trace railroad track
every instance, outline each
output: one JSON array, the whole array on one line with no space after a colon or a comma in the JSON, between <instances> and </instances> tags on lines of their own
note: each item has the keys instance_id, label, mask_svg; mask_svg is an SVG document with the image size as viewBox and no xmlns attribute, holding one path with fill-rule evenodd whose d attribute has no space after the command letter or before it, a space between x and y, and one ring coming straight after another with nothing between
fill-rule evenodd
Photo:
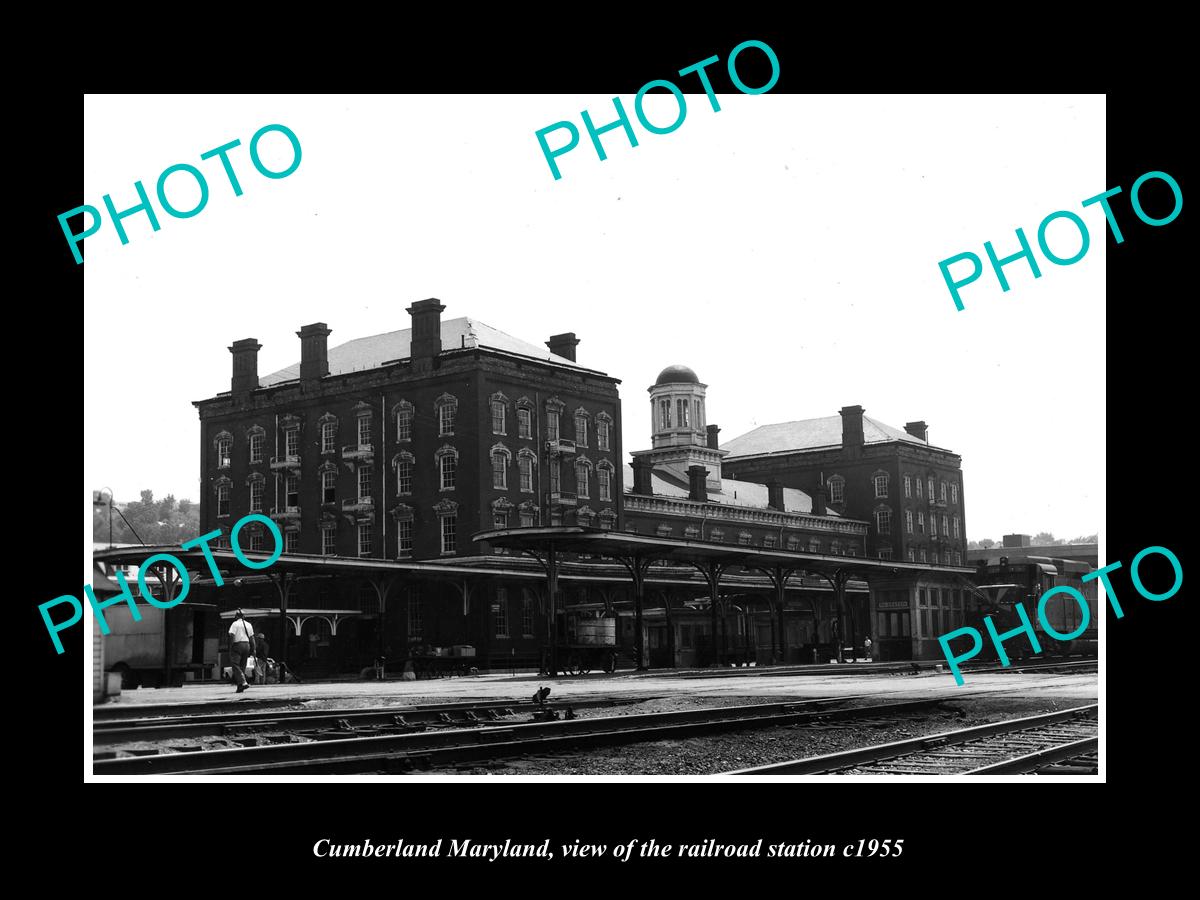
<instances>
[{"instance_id":1,"label":"railroad track","mask_svg":"<svg viewBox=\"0 0 1200 900\"><path fill-rule=\"evenodd\" d=\"M916 674L936 671L939 664L945 672L945 664L934 661L907 661L894 663L854 663L793 666L775 666L728 668L679 672L661 672L639 673L636 677L673 677L683 679L724 678L743 676L803 676L885 674ZM992 672L1079 672L1093 670L1099 665L1096 657L1054 661L1018 662L1004 668L997 663L967 664L961 667L964 674Z\"/></svg>"},{"instance_id":2,"label":"railroad track","mask_svg":"<svg viewBox=\"0 0 1200 900\"><path fill-rule=\"evenodd\" d=\"M428 727L464 727L481 726L521 714L534 714L539 708L530 701L485 703L460 703L440 705L312 710L252 710L238 714L207 714L98 721L93 725L93 745L98 746L143 741L157 741L199 737L274 732L307 732L337 734L342 737L367 736L390 732L410 731ZM560 711L628 705L658 698L652 697L587 699L552 703L550 708Z\"/></svg>"},{"instance_id":3,"label":"railroad track","mask_svg":"<svg viewBox=\"0 0 1200 900\"><path fill-rule=\"evenodd\" d=\"M843 719L884 723L917 715L952 698L942 697L855 707L835 707L843 698L712 708L665 713L638 714L483 727L302 742L271 743L266 745L93 759L95 775L300 773L404 771L475 761L567 752L587 747L690 737L703 734L786 725L826 726Z\"/></svg>"},{"instance_id":4,"label":"railroad track","mask_svg":"<svg viewBox=\"0 0 1200 900\"><path fill-rule=\"evenodd\" d=\"M1095 774L1098 744L1097 729L1097 704L1042 715L1015 719L837 753L734 771L728 775L801 775L824 774L855 775L986 775L1011 774Z\"/></svg>"}]
</instances>

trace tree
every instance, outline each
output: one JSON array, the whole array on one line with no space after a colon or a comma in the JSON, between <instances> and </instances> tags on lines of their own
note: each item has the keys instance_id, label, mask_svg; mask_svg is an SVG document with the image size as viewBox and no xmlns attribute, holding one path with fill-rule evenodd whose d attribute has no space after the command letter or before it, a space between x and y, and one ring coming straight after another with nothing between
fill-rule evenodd
<instances>
[{"instance_id":1,"label":"tree","mask_svg":"<svg viewBox=\"0 0 1200 900\"><path fill-rule=\"evenodd\" d=\"M982 539L979 543L979 549L990 549L997 546L997 542L991 539Z\"/></svg>"},{"instance_id":2,"label":"tree","mask_svg":"<svg viewBox=\"0 0 1200 900\"><path fill-rule=\"evenodd\" d=\"M1051 532L1041 532L1032 537L1032 545L1036 546L1057 545L1064 543L1061 539L1056 539Z\"/></svg>"},{"instance_id":3,"label":"tree","mask_svg":"<svg viewBox=\"0 0 1200 900\"><path fill-rule=\"evenodd\" d=\"M1078 544L1083 544L1098 543L1098 534L1094 534L1090 535L1074 537L1069 541L1065 542L1073 545Z\"/></svg>"}]
</instances>

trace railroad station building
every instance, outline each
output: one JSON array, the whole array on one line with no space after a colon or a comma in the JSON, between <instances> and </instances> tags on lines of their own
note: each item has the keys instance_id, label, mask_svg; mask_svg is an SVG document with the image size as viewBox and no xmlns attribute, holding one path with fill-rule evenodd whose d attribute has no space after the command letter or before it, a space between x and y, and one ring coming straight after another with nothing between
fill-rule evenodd
<instances>
[{"instance_id":1,"label":"railroad station building","mask_svg":"<svg viewBox=\"0 0 1200 900\"><path fill-rule=\"evenodd\" d=\"M797 443L794 428L718 444L718 426L707 423L706 386L688 366L668 365L648 391L653 439L625 464L619 379L578 363L575 333L556 334L540 345L519 339L470 317L442 319L443 303L431 298L409 306L410 327L329 346L330 326L318 322L300 328L299 362L275 373L259 375L257 339L233 342L230 389L194 403L200 417L201 534L219 530L217 556L232 563L230 528L250 512L271 518L283 535L282 557L266 575L240 569L218 589L198 564L189 599L165 618L189 621L192 636L222 634L239 606L267 636L275 655L314 675L356 672L381 656L392 662L446 655L469 657L480 670L544 665L547 644L568 646L607 627L615 631L610 665L666 666L821 661L859 652L869 635L884 659L932 658L941 654L920 610L933 606L946 630L961 622L966 570L951 571L964 532L958 455L928 445L922 433L902 436L847 407L842 444L830 446L827 423ZM571 532L570 550L559 561L555 604L549 600L545 551L563 529ZM265 527L252 523L239 530L238 545L248 552L271 552L275 543ZM186 635L173 642L167 669L182 666ZM923 514L919 532L893 524L909 511ZM130 564L133 551L112 555L113 564Z\"/></svg>"}]
</instances>

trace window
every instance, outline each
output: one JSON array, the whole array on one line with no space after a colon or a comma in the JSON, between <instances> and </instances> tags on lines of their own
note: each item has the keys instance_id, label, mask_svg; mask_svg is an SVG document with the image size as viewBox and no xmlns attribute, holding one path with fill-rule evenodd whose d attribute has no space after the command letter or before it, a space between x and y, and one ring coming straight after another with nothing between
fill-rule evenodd
<instances>
[{"instance_id":1,"label":"window","mask_svg":"<svg viewBox=\"0 0 1200 900\"><path fill-rule=\"evenodd\" d=\"M507 490L507 469L508 455L498 450L494 450L491 455L493 482L493 489L503 490Z\"/></svg>"},{"instance_id":2,"label":"window","mask_svg":"<svg viewBox=\"0 0 1200 900\"><path fill-rule=\"evenodd\" d=\"M577 411L574 417L575 439L577 445L583 447L587 447L588 435L588 415Z\"/></svg>"},{"instance_id":3,"label":"window","mask_svg":"<svg viewBox=\"0 0 1200 900\"><path fill-rule=\"evenodd\" d=\"M885 473L879 473L874 476L874 489L876 498L888 498L888 486L889 476Z\"/></svg>"},{"instance_id":4,"label":"window","mask_svg":"<svg viewBox=\"0 0 1200 900\"><path fill-rule=\"evenodd\" d=\"M326 504L336 503L336 491L337 469L326 469L321 472L322 496L322 502Z\"/></svg>"},{"instance_id":5,"label":"window","mask_svg":"<svg viewBox=\"0 0 1200 900\"><path fill-rule=\"evenodd\" d=\"M370 555L372 551L373 529L373 524L360 524L358 527L358 556L366 556Z\"/></svg>"},{"instance_id":6,"label":"window","mask_svg":"<svg viewBox=\"0 0 1200 900\"><path fill-rule=\"evenodd\" d=\"M231 466L232 444L232 437L226 436L217 438L217 456L218 460L217 464L218 468L227 468Z\"/></svg>"},{"instance_id":7,"label":"window","mask_svg":"<svg viewBox=\"0 0 1200 900\"><path fill-rule=\"evenodd\" d=\"M557 442L559 439L559 412L552 410L547 410L547 440Z\"/></svg>"},{"instance_id":8,"label":"window","mask_svg":"<svg viewBox=\"0 0 1200 900\"><path fill-rule=\"evenodd\" d=\"M918 512L917 519L918 533L925 534L925 516L924 512ZM917 485L921 484L918 480Z\"/></svg>"},{"instance_id":9,"label":"window","mask_svg":"<svg viewBox=\"0 0 1200 900\"><path fill-rule=\"evenodd\" d=\"M915 562L915 550L910 547L907 551L907 558L909 562Z\"/></svg>"},{"instance_id":10,"label":"window","mask_svg":"<svg viewBox=\"0 0 1200 900\"><path fill-rule=\"evenodd\" d=\"M907 499L912 497L912 480L910 475L904 475L904 495Z\"/></svg>"},{"instance_id":11,"label":"window","mask_svg":"<svg viewBox=\"0 0 1200 900\"><path fill-rule=\"evenodd\" d=\"M886 560L890 560L892 557L892 548L889 546L879 548L878 555L879 559Z\"/></svg>"},{"instance_id":12,"label":"window","mask_svg":"<svg viewBox=\"0 0 1200 900\"><path fill-rule=\"evenodd\" d=\"M940 498L943 503L947 500L947 483L944 481L940 481Z\"/></svg>"},{"instance_id":13,"label":"window","mask_svg":"<svg viewBox=\"0 0 1200 900\"><path fill-rule=\"evenodd\" d=\"M907 510L904 512L905 520L906 532L911 534L913 531L913 516L911 511Z\"/></svg>"},{"instance_id":14,"label":"window","mask_svg":"<svg viewBox=\"0 0 1200 900\"><path fill-rule=\"evenodd\" d=\"M263 551L266 549L265 544L265 535L262 528L260 528L250 534L250 549L253 551Z\"/></svg>"},{"instance_id":15,"label":"window","mask_svg":"<svg viewBox=\"0 0 1200 900\"><path fill-rule=\"evenodd\" d=\"M786 549L790 552L798 552L800 549L800 538L795 535L789 535L786 539Z\"/></svg>"},{"instance_id":16,"label":"window","mask_svg":"<svg viewBox=\"0 0 1200 900\"><path fill-rule=\"evenodd\" d=\"M535 513L527 511L522 511L520 514L520 527L524 528L533 527L536 525Z\"/></svg>"},{"instance_id":17,"label":"window","mask_svg":"<svg viewBox=\"0 0 1200 900\"><path fill-rule=\"evenodd\" d=\"M421 637L423 628L420 592L414 587L409 594L407 614L407 632L410 640Z\"/></svg>"},{"instance_id":18,"label":"window","mask_svg":"<svg viewBox=\"0 0 1200 900\"><path fill-rule=\"evenodd\" d=\"M878 534L890 534L891 530L891 511L887 509L884 509L875 511L875 517Z\"/></svg>"},{"instance_id":19,"label":"window","mask_svg":"<svg viewBox=\"0 0 1200 900\"><path fill-rule=\"evenodd\" d=\"M411 495L413 488L413 471L414 461L412 457L402 453L398 458L396 463L397 485L397 494L403 496Z\"/></svg>"},{"instance_id":20,"label":"window","mask_svg":"<svg viewBox=\"0 0 1200 900\"><path fill-rule=\"evenodd\" d=\"M406 556L412 553L413 545L413 520L410 518L397 520L397 551L399 556Z\"/></svg>"},{"instance_id":21,"label":"window","mask_svg":"<svg viewBox=\"0 0 1200 900\"><path fill-rule=\"evenodd\" d=\"M360 448L371 446L372 442L372 417L368 416L360 416L357 420L358 445Z\"/></svg>"},{"instance_id":22,"label":"window","mask_svg":"<svg viewBox=\"0 0 1200 900\"><path fill-rule=\"evenodd\" d=\"M527 439L532 437L532 419L531 410L527 408L518 408L517 412L518 430L518 437Z\"/></svg>"},{"instance_id":23,"label":"window","mask_svg":"<svg viewBox=\"0 0 1200 900\"><path fill-rule=\"evenodd\" d=\"M286 531L284 534L284 550L288 553L293 553L298 551L299 547L299 532L293 531Z\"/></svg>"},{"instance_id":24,"label":"window","mask_svg":"<svg viewBox=\"0 0 1200 900\"><path fill-rule=\"evenodd\" d=\"M262 507L264 491L264 482L260 480L255 480L250 483L250 512L262 513Z\"/></svg>"},{"instance_id":25,"label":"window","mask_svg":"<svg viewBox=\"0 0 1200 900\"><path fill-rule=\"evenodd\" d=\"M955 504L959 502L958 486L957 483L951 483L951 502Z\"/></svg>"},{"instance_id":26,"label":"window","mask_svg":"<svg viewBox=\"0 0 1200 900\"><path fill-rule=\"evenodd\" d=\"M263 462L263 455L265 443L265 433L257 432L250 435L250 464L259 463Z\"/></svg>"},{"instance_id":27,"label":"window","mask_svg":"<svg viewBox=\"0 0 1200 900\"><path fill-rule=\"evenodd\" d=\"M690 427L689 420L689 411L690 405L688 399L677 399L676 406L676 419L678 427L682 428L686 428Z\"/></svg>"},{"instance_id":28,"label":"window","mask_svg":"<svg viewBox=\"0 0 1200 900\"><path fill-rule=\"evenodd\" d=\"M954 565L959 566L962 564L961 559L961 552L956 550L953 554L954 560Z\"/></svg>"},{"instance_id":29,"label":"window","mask_svg":"<svg viewBox=\"0 0 1200 900\"><path fill-rule=\"evenodd\" d=\"M523 636L533 636L534 632L534 605L530 596L525 592L522 602L522 632Z\"/></svg>"},{"instance_id":30,"label":"window","mask_svg":"<svg viewBox=\"0 0 1200 900\"><path fill-rule=\"evenodd\" d=\"M457 401L447 395L443 395L437 402L439 429L439 435L454 435L457 409Z\"/></svg>"},{"instance_id":31,"label":"window","mask_svg":"<svg viewBox=\"0 0 1200 900\"><path fill-rule=\"evenodd\" d=\"M508 627L508 602L507 589L502 586L496 588L496 596L492 607L494 627L494 637L499 638L509 638Z\"/></svg>"},{"instance_id":32,"label":"window","mask_svg":"<svg viewBox=\"0 0 1200 900\"><path fill-rule=\"evenodd\" d=\"M943 514L941 517L942 534L945 536L949 536L950 532L949 527L949 520L947 515Z\"/></svg>"},{"instance_id":33,"label":"window","mask_svg":"<svg viewBox=\"0 0 1200 900\"><path fill-rule=\"evenodd\" d=\"M371 488L371 482L373 471L372 466L361 466L358 470L358 500L370 500L372 495Z\"/></svg>"},{"instance_id":34,"label":"window","mask_svg":"<svg viewBox=\"0 0 1200 900\"><path fill-rule=\"evenodd\" d=\"M285 429L285 455L290 458L299 456L299 428L294 426Z\"/></svg>"},{"instance_id":35,"label":"window","mask_svg":"<svg viewBox=\"0 0 1200 900\"><path fill-rule=\"evenodd\" d=\"M597 419L597 423L596 427L597 433L597 446L599 450L606 451L610 450L610 431L611 423L602 413Z\"/></svg>"},{"instance_id":36,"label":"window","mask_svg":"<svg viewBox=\"0 0 1200 900\"><path fill-rule=\"evenodd\" d=\"M921 563L927 563L927 553L925 548L921 548L919 552L919 558Z\"/></svg>"},{"instance_id":37,"label":"window","mask_svg":"<svg viewBox=\"0 0 1200 900\"><path fill-rule=\"evenodd\" d=\"M828 480L829 490L829 502L835 504L840 504L844 503L844 479L840 476L836 476Z\"/></svg>"},{"instance_id":38,"label":"window","mask_svg":"<svg viewBox=\"0 0 1200 900\"><path fill-rule=\"evenodd\" d=\"M456 515L446 515L441 517L441 553L444 554L454 553L456 549Z\"/></svg>"},{"instance_id":39,"label":"window","mask_svg":"<svg viewBox=\"0 0 1200 900\"><path fill-rule=\"evenodd\" d=\"M766 549L774 549L777 544L777 536L773 534L764 535L763 542L763 547Z\"/></svg>"},{"instance_id":40,"label":"window","mask_svg":"<svg viewBox=\"0 0 1200 900\"><path fill-rule=\"evenodd\" d=\"M720 543L724 541L724 530L719 528L714 528L710 533L710 540L713 542Z\"/></svg>"},{"instance_id":41,"label":"window","mask_svg":"<svg viewBox=\"0 0 1200 900\"><path fill-rule=\"evenodd\" d=\"M548 470L549 484L549 491L552 493L559 493L561 490L560 477L560 465L557 460L551 459Z\"/></svg>"},{"instance_id":42,"label":"window","mask_svg":"<svg viewBox=\"0 0 1200 900\"><path fill-rule=\"evenodd\" d=\"M809 540L808 547L808 551L811 553L820 553L821 547L820 541L814 538Z\"/></svg>"},{"instance_id":43,"label":"window","mask_svg":"<svg viewBox=\"0 0 1200 900\"><path fill-rule=\"evenodd\" d=\"M322 453L332 453L336 451L336 421L325 421L321 423L321 431Z\"/></svg>"},{"instance_id":44,"label":"window","mask_svg":"<svg viewBox=\"0 0 1200 900\"><path fill-rule=\"evenodd\" d=\"M505 509L497 509L493 511L493 527L496 529L506 529L508 526L508 511Z\"/></svg>"},{"instance_id":45,"label":"window","mask_svg":"<svg viewBox=\"0 0 1200 900\"><path fill-rule=\"evenodd\" d=\"M524 450L518 457L519 483L519 491L533 493L533 456Z\"/></svg>"},{"instance_id":46,"label":"window","mask_svg":"<svg viewBox=\"0 0 1200 900\"><path fill-rule=\"evenodd\" d=\"M448 453L440 456L440 465L439 469L441 490L450 490L455 489L457 464L457 455L453 453Z\"/></svg>"},{"instance_id":47,"label":"window","mask_svg":"<svg viewBox=\"0 0 1200 900\"><path fill-rule=\"evenodd\" d=\"M933 477L929 477L927 481L928 493L928 499L932 501L935 497L935 483Z\"/></svg>"},{"instance_id":48,"label":"window","mask_svg":"<svg viewBox=\"0 0 1200 900\"><path fill-rule=\"evenodd\" d=\"M738 537L738 544L742 546L749 546L753 540L753 534L748 531L740 531Z\"/></svg>"},{"instance_id":49,"label":"window","mask_svg":"<svg viewBox=\"0 0 1200 900\"><path fill-rule=\"evenodd\" d=\"M410 442L412 438L413 409L411 405L406 402L402 402L397 406L396 417L396 438L398 442Z\"/></svg>"},{"instance_id":50,"label":"window","mask_svg":"<svg viewBox=\"0 0 1200 900\"><path fill-rule=\"evenodd\" d=\"M589 467L581 462L576 464L576 485L577 489L576 493L579 498L589 498Z\"/></svg>"},{"instance_id":51,"label":"window","mask_svg":"<svg viewBox=\"0 0 1200 900\"><path fill-rule=\"evenodd\" d=\"M960 538L960 529L961 531L960 523L960 519L957 515L953 519L953 538Z\"/></svg>"},{"instance_id":52,"label":"window","mask_svg":"<svg viewBox=\"0 0 1200 900\"><path fill-rule=\"evenodd\" d=\"M931 513L929 517L929 532L931 536L937 536L937 519L936 515Z\"/></svg>"},{"instance_id":53,"label":"window","mask_svg":"<svg viewBox=\"0 0 1200 900\"><path fill-rule=\"evenodd\" d=\"M660 430L670 429L671 425L671 405L669 399L662 399L660 402Z\"/></svg>"},{"instance_id":54,"label":"window","mask_svg":"<svg viewBox=\"0 0 1200 900\"><path fill-rule=\"evenodd\" d=\"M492 430L494 434L501 435L506 434L506 402L497 399L491 401L492 423Z\"/></svg>"},{"instance_id":55,"label":"window","mask_svg":"<svg viewBox=\"0 0 1200 900\"><path fill-rule=\"evenodd\" d=\"M231 485L227 483L222 483L217 485L217 516L226 516L230 515L230 503Z\"/></svg>"},{"instance_id":56,"label":"window","mask_svg":"<svg viewBox=\"0 0 1200 900\"><path fill-rule=\"evenodd\" d=\"M841 555L841 549L840 542L835 540L836 541L831 541L830 547L830 551L829 551L831 555Z\"/></svg>"},{"instance_id":57,"label":"window","mask_svg":"<svg viewBox=\"0 0 1200 900\"><path fill-rule=\"evenodd\" d=\"M918 499L922 499L922 487L923 481L918 477L915 482L916 496Z\"/></svg>"},{"instance_id":58,"label":"window","mask_svg":"<svg viewBox=\"0 0 1200 900\"><path fill-rule=\"evenodd\" d=\"M611 472L607 466L602 466L597 470L598 479L599 499L602 501L611 501Z\"/></svg>"},{"instance_id":59,"label":"window","mask_svg":"<svg viewBox=\"0 0 1200 900\"><path fill-rule=\"evenodd\" d=\"M300 502L299 497L299 475L290 472L285 479L285 505L289 508L297 508Z\"/></svg>"},{"instance_id":60,"label":"window","mask_svg":"<svg viewBox=\"0 0 1200 900\"><path fill-rule=\"evenodd\" d=\"M323 525L321 529L322 543L322 555L333 555L335 552L336 536L336 529L334 525Z\"/></svg>"}]
</instances>

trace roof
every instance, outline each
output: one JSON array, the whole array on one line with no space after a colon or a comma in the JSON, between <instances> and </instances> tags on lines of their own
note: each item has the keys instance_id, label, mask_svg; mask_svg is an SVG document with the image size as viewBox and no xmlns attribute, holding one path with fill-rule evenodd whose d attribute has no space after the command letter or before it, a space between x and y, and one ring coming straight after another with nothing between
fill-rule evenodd
<instances>
[{"instance_id":1,"label":"roof","mask_svg":"<svg viewBox=\"0 0 1200 900\"><path fill-rule=\"evenodd\" d=\"M722 478L720 491L708 488L708 501L724 505L768 510L768 487L764 484ZM655 495L686 499L690 493L688 482L662 469L655 469L651 476L651 487ZM784 512L812 514L812 499L808 494L798 489L784 488ZM632 465L624 465L624 485L632 486L634 482ZM826 515L832 517L839 515L832 510L827 510Z\"/></svg>"},{"instance_id":2,"label":"roof","mask_svg":"<svg viewBox=\"0 0 1200 900\"><path fill-rule=\"evenodd\" d=\"M720 449L729 451L731 456L746 456L796 450L803 450L840 446L842 442L842 416L836 415L826 417L764 425L722 444ZM904 431L863 415L864 442L868 444L901 441L929 447L926 442Z\"/></svg>"},{"instance_id":3,"label":"roof","mask_svg":"<svg viewBox=\"0 0 1200 900\"><path fill-rule=\"evenodd\" d=\"M441 343L444 350L483 347L533 358L559 365L582 368L570 360L552 353L545 347L523 341L470 317L462 317L441 322ZM328 349L329 374L336 375L378 367L384 364L408 358L411 354L411 328L399 330L352 340ZM266 387L298 379L300 374L300 362L260 378L260 385Z\"/></svg>"},{"instance_id":4,"label":"roof","mask_svg":"<svg viewBox=\"0 0 1200 900\"><path fill-rule=\"evenodd\" d=\"M673 383L691 383L698 384L699 380L698 376L691 368L681 365L672 365L662 370L655 383L656 386Z\"/></svg>"}]
</instances>

